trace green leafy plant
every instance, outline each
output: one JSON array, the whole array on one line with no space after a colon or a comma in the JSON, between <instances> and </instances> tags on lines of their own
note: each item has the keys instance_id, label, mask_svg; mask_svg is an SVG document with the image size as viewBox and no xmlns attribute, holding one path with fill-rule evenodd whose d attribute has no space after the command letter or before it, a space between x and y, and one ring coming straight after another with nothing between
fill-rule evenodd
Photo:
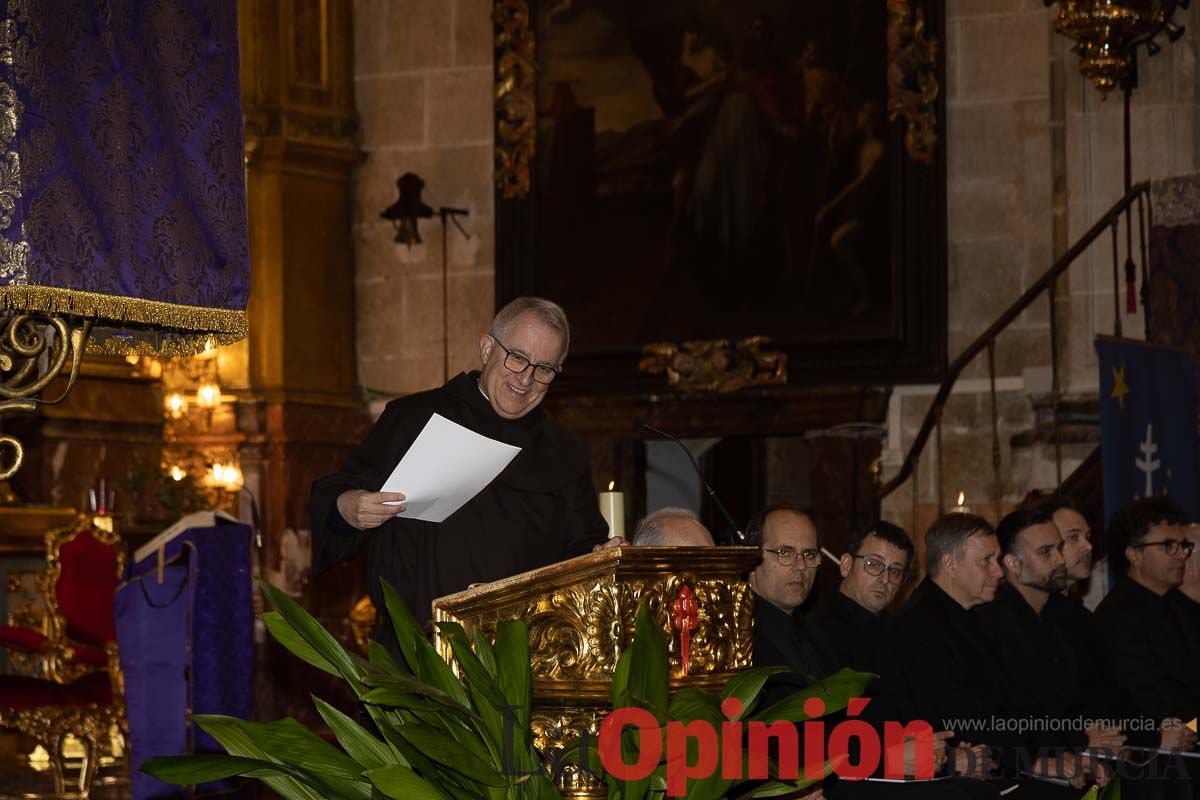
<instances>
[{"instance_id":1,"label":"green leafy plant","mask_svg":"<svg viewBox=\"0 0 1200 800\"><path fill-rule=\"evenodd\" d=\"M260 779L286 800L369 800L377 793L400 800L556 800L560 795L543 771L530 740L531 678L527 631L522 621L500 622L494 646L478 634L471 643L460 625L441 626L468 681L465 686L431 645L390 584L384 583L385 602L403 657L403 665L373 641L365 659L349 651L288 595L265 583L261 589L275 610L262 615L268 630L286 649L313 666L346 681L370 716L379 736L316 697L313 703L342 748L335 747L290 718L266 724L213 715L196 715L193 719L229 753L151 758L140 769L168 783L194 784L238 776Z\"/></svg>"}]
</instances>

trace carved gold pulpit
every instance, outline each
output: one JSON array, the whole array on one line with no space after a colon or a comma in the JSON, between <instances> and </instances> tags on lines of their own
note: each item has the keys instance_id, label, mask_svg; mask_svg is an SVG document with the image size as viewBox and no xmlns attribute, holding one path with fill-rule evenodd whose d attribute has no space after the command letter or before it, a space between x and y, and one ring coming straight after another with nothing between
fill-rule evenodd
<instances>
[{"instance_id":1,"label":"carved gold pulpit","mask_svg":"<svg viewBox=\"0 0 1200 800\"><path fill-rule=\"evenodd\" d=\"M620 653L632 643L639 600L646 597L652 617L661 625L670 643L671 689L689 686L715 691L736 672L751 666L753 639L753 594L745 578L762 557L759 548L623 547L604 550L438 599L433 604L435 621L458 621L469 631L479 627L492 639L497 621L521 618L529 628L533 683L532 725L535 746L551 761L555 752L575 741L584 729L594 737L611 705L610 681ZM604 785L590 774L570 766L558 770L555 777L564 797L604 797ZM449 646L439 638L436 643L443 657L452 662Z\"/></svg>"}]
</instances>

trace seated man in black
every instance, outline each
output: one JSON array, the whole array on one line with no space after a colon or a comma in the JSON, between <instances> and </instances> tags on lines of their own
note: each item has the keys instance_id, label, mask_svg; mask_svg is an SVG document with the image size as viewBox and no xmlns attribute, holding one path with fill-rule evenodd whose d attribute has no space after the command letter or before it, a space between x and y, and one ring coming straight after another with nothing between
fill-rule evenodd
<instances>
[{"instance_id":1,"label":"seated man in black","mask_svg":"<svg viewBox=\"0 0 1200 800\"><path fill-rule=\"evenodd\" d=\"M905 581L914 551L912 543L904 530L883 520L850 536L847 553L840 557L839 567L842 580L834 591L821 598L820 605L805 618L805 629L823 663L884 675L891 659L887 638L892 616L886 611Z\"/></svg>"},{"instance_id":2,"label":"seated man in black","mask_svg":"<svg viewBox=\"0 0 1200 800\"><path fill-rule=\"evenodd\" d=\"M1167 596L1182 583L1186 562L1193 549L1183 530L1184 514L1172 500L1164 496L1132 501L1114 513L1108 527L1110 557L1125 565L1125 574L1098 606L1094 617L1105 636L1116 679L1133 700L1135 714L1156 721L1162 720L1164 745L1190 751L1196 744L1196 735L1181 725L1200 714L1200 654L1184 633L1186 623L1177 606ZM1200 798L1200 785L1193 776L1193 795ZM1195 776L1188 759L1178 759Z\"/></svg>"},{"instance_id":3,"label":"seated man in black","mask_svg":"<svg viewBox=\"0 0 1200 800\"><path fill-rule=\"evenodd\" d=\"M1007 679L1003 687L1009 692L1004 704L1015 717L1034 730L1031 738L1039 749L1032 771L1061 776L1081 786L1090 775L1106 782L1109 771L1102 763L1080 754L1085 748L1104 748L1116 753L1126 740L1120 729L1106 724L1075 725L1076 721L1094 718L1081 674L1093 666L1078 660L1064 636L1043 612L1051 598L1067 588L1068 574L1063 552L1064 540L1051 515L1041 509L1024 509L1008 514L996 528L1006 582L999 587L994 601L980 606L976 612Z\"/></svg>"},{"instance_id":4,"label":"seated man in black","mask_svg":"<svg viewBox=\"0 0 1200 800\"><path fill-rule=\"evenodd\" d=\"M893 628L893 645L900 653L905 690L919 717L928 720L934 728L955 730L957 735L952 755L955 772L979 778L998 773L1020 784L1021 797L1071 798L1079 791L1028 779L1021 772L1023 754L1034 752L1036 744L1007 720L1013 715L1006 703L1007 694L1003 687L1008 679L983 631L982 620L971 610L993 600L1002 577L999 543L990 522L971 514L951 513L936 520L925 536L927 576L899 615ZM967 749L970 743L984 744L995 764L988 757L978 758L978 748Z\"/></svg>"}]
</instances>

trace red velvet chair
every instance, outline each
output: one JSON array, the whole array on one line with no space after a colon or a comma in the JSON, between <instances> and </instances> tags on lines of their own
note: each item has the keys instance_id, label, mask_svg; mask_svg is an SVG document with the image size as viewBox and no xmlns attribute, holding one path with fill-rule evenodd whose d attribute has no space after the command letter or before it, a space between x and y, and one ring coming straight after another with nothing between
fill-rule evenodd
<instances>
[{"instance_id":1,"label":"red velvet chair","mask_svg":"<svg viewBox=\"0 0 1200 800\"><path fill-rule=\"evenodd\" d=\"M81 514L69 528L47 532L46 614L44 631L0 625L0 646L39 656L43 662L43 677L0 675L0 727L14 729L38 741L50 754L56 794L64 795L63 745L67 735L74 735L84 746L84 756L74 797L87 798L100 755L112 749L108 745L114 728L124 736L126 732L122 682L116 648L112 598L124 571L125 548L110 519Z\"/></svg>"}]
</instances>

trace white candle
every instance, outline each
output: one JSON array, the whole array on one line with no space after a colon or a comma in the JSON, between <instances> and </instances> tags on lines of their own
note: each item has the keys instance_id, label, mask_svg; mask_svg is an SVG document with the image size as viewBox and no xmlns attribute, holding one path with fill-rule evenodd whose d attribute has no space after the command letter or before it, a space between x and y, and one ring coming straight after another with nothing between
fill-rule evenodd
<instances>
[{"instance_id":1,"label":"white candle","mask_svg":"<svg viewBox=\"0 0 1200 800\"><path fill-rule=\"evenodd\" d=\"M615 481L610 481L609 490L599 494L600 512L609 524L609 538L624 536L624 510L623 493L614 491Z\"/></svg>"},{"instance_id":2,"label":"white candle","mask_svg":"<svg viewBox=\"0 0 1200 800\"><path fill-rule=\"evenodd\" d=\"M965 492L960 491L958 498L958 503L951 510L950 508L951 513L971 513L972 510L970 506L965 505Z\"/></svg>"}]
</instances>

